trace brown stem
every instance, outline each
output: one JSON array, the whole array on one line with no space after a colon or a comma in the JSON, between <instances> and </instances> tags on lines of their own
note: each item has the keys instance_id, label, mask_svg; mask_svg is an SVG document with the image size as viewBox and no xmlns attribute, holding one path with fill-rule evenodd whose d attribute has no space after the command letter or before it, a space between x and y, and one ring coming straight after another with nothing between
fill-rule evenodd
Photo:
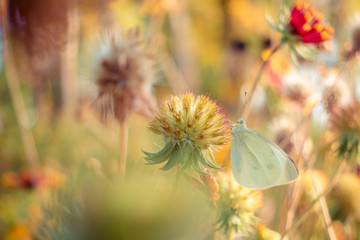
<instances>
[{"instance_id":1,"label":"brown stem","mask_svg":"<svg viewBox=\"0 0 360 240\"><path fill-rule=\"evenodd\" d=\"M340 165L337 169L337 171L332 179L332 180L328 185L326 189L320 194L318 196L310 205L306 210L296 221L291 227L284 232L281 238L281 240L285 239L289 233L295 229L310 215L311 211L316 204L317 204L321 197L325 197L331 190L337 182L346 164L346 161L344 160L343 159Z\"/></svg>"},{"instance_id":2,"label":"brown stem","mask_svg":"<svg viewBox=\"0 0 360 240\"><path fill-rule=\"evenodd\" d=\"M66 34L67 36L67 41L63 51L61 53L61 63L60 67L61 79L61 105L63 113L67 116L74 116L75 114L78 99L77 86L77 58L79 38L79 18L77 9L75 7L68 11L68 26Z\"/></svg>"},{"instance_id":3,"label":"brown stem","mask_svg":"<svg viewBox=\"0 0 360 240\"><path fill-rule=\"evenodd\" d=\"M10 44L7 39L6 34L6 24L5 19L2 19L3 23L2 26L4 31L3 40L4 46L3 55L6 78L7 83L17 122L20 132L27 161L28 162L31 174L34 176L35 169L39 166L38 159L38 155L33 135L31 130L29 126L24 126L24 121L27 125L30 121L26 111L25 103L20 90L20 86L19 79L15 65L14 57L12 53L12 49Z\"/></svg>"},{"instance_id":4,"label":"brown stem","mask_svg":"<svg viewBox=\"0 0 360 240\"><path fill-rule=\"evenodd\" d=\"M329 212L325 197L324 196L320 196L321 192L321 187L318 179L312 168L311 173L311 174L315 189L317 194L318 194L321 207L322 210L325 223L328 234L329 234L330 240L335 240L337 239L333 228L331 224L332 222Z\"/></svg>"},{"instance_id":5,"label":"brown stem","mask_svg":"<svg viewBox=\"0 0 360 240\"><path fill-rule=\"evenodd\" d=\"M242 110L241 108L242 117L244 117L244 111L246 108L246 106L251 106L251 101L253 97L253 95L261 78L263 72L267 64L270 60L273 55L279 50L282 45L283 44L279 44L272 50L269 56L263 63L260 69L259 70L257 75L249 92L248 95L247 103L243 105Z\"/></svg>"},{"instance_id":6,"label":"brown stem","mask_svg":"<svg viewBox=\"0 0 360 240\"><path fill-rule=\"evenodd\" d=\"M125 179L126 169L127 152L128 146L128 121L127 119L120 122L120 151L119 166L118 168L120 177Z\"/></svg>"}]
</instances>

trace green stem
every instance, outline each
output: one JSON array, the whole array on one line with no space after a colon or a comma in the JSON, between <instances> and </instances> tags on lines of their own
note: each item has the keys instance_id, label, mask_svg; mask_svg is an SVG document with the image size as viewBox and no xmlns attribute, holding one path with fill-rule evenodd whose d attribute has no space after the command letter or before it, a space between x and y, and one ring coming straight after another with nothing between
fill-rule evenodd
<instances>
[{"instance_id":1,"label":"green stem","mask_svg":"<svg viewBox=\"0 0 360 240\"><path fill-rule=\"evenodd\" d=\"M245 110L247 106L251 107L251 101L253 97L253 95L259 83L263 72L266 66L270 60L273 55L279 50L282 45L282 43L281 43L275 47L271 52L269 56L263 63L257 75L249 92L248 97L246 104L244 104L241 110L241 114L243 119L244 117L244 110Z\"/></svg>"},{"instance_id":2,"label":"green stem","mask_svg":"<svg viewBox=\"0 0 360 240\"><path fill-rule=\"evenodd\" d=\"M19 78L15 64L13 53L11 46L6 35L6 30L7 28L5 19L1 19L4 21L2 26L4 30L3 36L4 48L3 52L4 66L6 77L6 79L17 122L21 136L23 144L26 159L29 165L30 171L33 178L35 173L35 169L39 167L38 153L36 147L35 141L30 127L24 126L24 121L28 123L29 119L26 110L26 108L23 97L21 92Z\"/></svg>"}]
</instances>

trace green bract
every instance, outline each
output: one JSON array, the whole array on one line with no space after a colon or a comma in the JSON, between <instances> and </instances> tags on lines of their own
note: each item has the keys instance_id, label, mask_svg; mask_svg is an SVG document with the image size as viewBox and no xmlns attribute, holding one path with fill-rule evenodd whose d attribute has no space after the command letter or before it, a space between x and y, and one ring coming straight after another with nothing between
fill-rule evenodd
<instances>
[{"instance_id":1,"label":"green bract","mask_svg":"<svg viewBox=\"0 0 360 240\"><path fill-rule=\"evenodd\" d=\"M184 170L188 169L192 167L199 172L203 174L207 174L204 168L222 169L214 160L212 154L208 151L201 150L193 147L190 143L178 142L169 141L164 147L163 149L156 153L152 153L144 152L146 155L145 159L147 160L148 164L158 164L167 161L165 165L160 169L164 170L168 170L175 166L178 166L180 170Z\"/></svg>"},{"instance_id":2,"label":"green bract","mask_svg":"<svg viewBox=\"0 0 360 240\"><path fill-rule=\"evenodd\" d=\"M165 137L165 145L159 152L155 153L143 152L147 155L145 158L149 164L154 164L165 163L161 170L168 170L176 166L181 170L191 169L192 168L203 174L208 174L204 168L222 169L214 160L212 152L217 147L226 143L229 140L230 130L227 125L224 115L219 112L219 106L207 96L200 96L196 97L191 93L187 93L183 95L172 97L169 101L164 104L150 125L150 130Z\"/></svg>"}]
</instances>

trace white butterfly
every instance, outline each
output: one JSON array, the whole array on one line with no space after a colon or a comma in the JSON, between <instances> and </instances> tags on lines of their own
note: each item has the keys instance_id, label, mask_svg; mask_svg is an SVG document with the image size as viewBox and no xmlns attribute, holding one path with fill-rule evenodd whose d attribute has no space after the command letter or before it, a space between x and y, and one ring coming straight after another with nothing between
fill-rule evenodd
<instances>
[{"instance_id":1,"label":"white butterfly","mask_svg":"<svg viewBox=\"0 0 360 240\"><path fill-rule=\"evenodd\" d=\"M241 119L234 126L231 134L232 138L231 147L231 160L232 170L234 177L239 184L245 187L256 189L263 189L289 183L297 179L299 173L296 166L290 157L278 146L270 140L258 132L246 127L245 121Z\"/></svg>"}]
</instances>

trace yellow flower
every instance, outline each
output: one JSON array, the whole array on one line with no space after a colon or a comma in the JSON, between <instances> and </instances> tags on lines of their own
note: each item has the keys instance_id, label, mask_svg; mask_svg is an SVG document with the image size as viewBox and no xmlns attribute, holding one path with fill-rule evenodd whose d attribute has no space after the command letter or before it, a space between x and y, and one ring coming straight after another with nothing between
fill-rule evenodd
<instances>
[{"instance_id":1,"label":"yellow flower","mask_svg":"<svg viewBox=\"0 0 360 240\"><path fill-rule=\"evenodd\" d=\"M262 192L243 187L237 184L231 173L222 173L218 175L219 193L220 197L218 201L218 204L220 212L220 216L217 223L220 224L219 229L223 229L226 234L230 229L234 229L236 232L240 232L246 234L253 231L253 227L257 221L257 217L255 215L255 211L261 207L262 203Z\"/></svg>"},{"instance_id":2,"label":"yellow flower","mask_svg":"<svg viewBox=\"0 0 360 240\"><path fill-rule=\"evenodd\" d=\"M280 240L281 238L281 234L277 232L272 230L261 224L257 226L258 232L258 239L261 240Z\"/></svg>"},{"instance_id":3,"label":"yellow flower","mask_svg":"<svg viewBox=\"0 0 360 240\"><path fill-rule=\"evenodd\" d=\"M226 122L224 115L220 113L220 107L208 97L203 95L196 97L191 92L178 96L174 96L162 106L150 125L150 130L157 134L164 135L166 144L163 149L157 153L144 153L147 155L146 159L150 165L164 162L169 159L165 166L161 169L167 170L177 165L181 169L187 169L191 166L201 173L207 174L204 167L219 169L221 168L214 161L212 151L219 146L228 142L230 134L230 130Z\"/></svg>"},{"instance_id":4,"label":"yellow flower","mask_svg":"<svg viewBox=\"0 0 360 240\"><path fill-rule=\"evenodd\" d=\"M5 240L32 240L32 238L29 229L26 228L23 224L17 223L16 222L6 234L5 236Z\"/></svg>"}]
</instances>

